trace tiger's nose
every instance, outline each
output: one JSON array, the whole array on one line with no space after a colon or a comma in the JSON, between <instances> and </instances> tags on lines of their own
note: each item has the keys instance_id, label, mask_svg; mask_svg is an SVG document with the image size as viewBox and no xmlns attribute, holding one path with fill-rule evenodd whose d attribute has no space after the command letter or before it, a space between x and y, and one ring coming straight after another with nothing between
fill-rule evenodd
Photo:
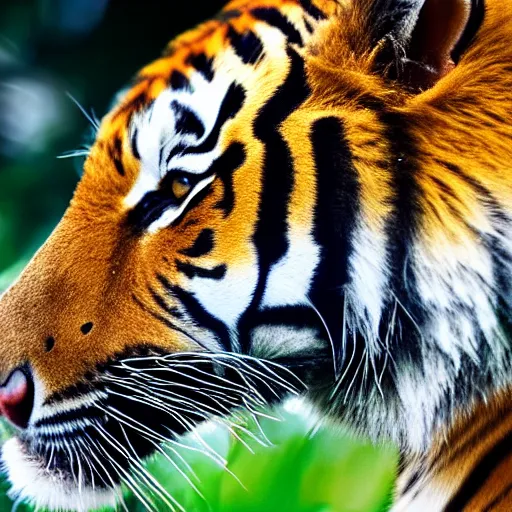
<instances>
[{"instance_id":1,"label":"tiger's nose","mask_svg":"<svg viewBox=\"0 0 512 512\"><path fill-rule=\"evenodd\" d=\"M0 412L10 421L19 428L26 428L33 408L34 398L34 388L33 381L28 373L20 369L15 369L10 375L3 385L0 388Z\"/></svg>"}]
</instances>

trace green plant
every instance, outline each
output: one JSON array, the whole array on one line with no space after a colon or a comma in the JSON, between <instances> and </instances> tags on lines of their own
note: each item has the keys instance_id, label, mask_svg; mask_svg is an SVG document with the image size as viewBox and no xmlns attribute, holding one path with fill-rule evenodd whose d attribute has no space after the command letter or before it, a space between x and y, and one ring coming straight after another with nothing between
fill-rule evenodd
<instances>
[{"instance_id":1,"label":"green plant","mask_svg":"<svg viewBox=\"0 0 512 512\"><path fill-rule=\"evenodd\" d=\"M376 447L367 442L357 441L344 431L317 425L318 418L309 415L296 400L270 413L279 419L261 418L261 431L253 425L250 429L231 427L236 436L231 434L224 423L208 423L165 450L167 455L158 454L147 460L146 467L162 488L157 492L151 492L143 483L139 484L147 497L148 505L151 501L158 510L169 510L164 501L174 499L188 512L382 512L388 509L393 486L397 457L396 451L390 446ZM129 512L144 512L147 508L127 487L124 491L124 500ZM0 510L9 510L12 504L6 495L7 483L3 481L0 491ZM24 512L32 509L22 505L16 510ZM219 460L226 459L225 467Z\"/></svg>"}]
</instances>

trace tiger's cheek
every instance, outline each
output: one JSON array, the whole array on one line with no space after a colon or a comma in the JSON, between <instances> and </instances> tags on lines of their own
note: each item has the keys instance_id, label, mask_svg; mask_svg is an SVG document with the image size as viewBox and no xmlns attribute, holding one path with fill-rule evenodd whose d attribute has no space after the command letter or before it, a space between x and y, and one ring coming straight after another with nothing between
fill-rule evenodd
<instances>
[{"instance_id":1,"label":"tiger's cheek","mask_svg":"<svg viewBox=\"0 0 512 512\"><path fill-rule=\"evenodd\" d=\"M257 254L253 241L253 236L258 214L260 183L257 161L257 152L249 149L246 153L244 164L230 176L218 177L212 185L208 196L187 214L178 225L169 227L160 243L161 254L165 254L165 275L175 282L181 294L193 297L194 303L208 314L224 322L228 328L234 329L240 316L248 307L252 299L258 278L258 263Z\"/></svg>"}]
</instances>

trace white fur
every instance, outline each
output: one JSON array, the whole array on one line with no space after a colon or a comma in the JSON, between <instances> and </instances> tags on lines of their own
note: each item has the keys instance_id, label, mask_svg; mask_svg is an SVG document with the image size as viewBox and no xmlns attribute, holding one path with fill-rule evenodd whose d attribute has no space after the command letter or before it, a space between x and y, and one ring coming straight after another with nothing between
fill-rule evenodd
<instances>
[{"instance_id":1,"label":"white fur","mask_svg":"<svg viewBox=\"0 0 512 512\"><path fill-rule=\"evenodd\" d=\"M251 354L252 356L271 360L282 356L291 357L295 355L320 353L325 346L325 342L319 334L317 330L312 328L298 329L284 325L265 325L256 328L252 333L251 342Z\"/></svg>"},{"instance_id":2,"label":"white fur","mask_svg":"<svg viewBox=\"0 0 512 512\"><path fill-rule=\"evenodd\" d=\"M88 418L83 418L70 421L65 421L54 424L49 424L31 428L29 433L40 435L63 436L70 433L76 433L74 432L85 430L86 427L96 425L97 421L92 420Z\"/></svg>"},{"instance_id":3,"label":"white fur","mask_svg":"<svg viewBox=\"0 0 512 512\"><path fill-rule=\"evenodd\" d=\"M305 304L307 299L314 273L320 259L320 249L309 233L301 233L294 236L289 236L289 247L287 252L272 268L269 274L266 288L262 301L262 306L264 307Z\"/></svg>"},{"instance_id":4,"label":"white fur","mask_svg":"<svg viewBox=\"0 0 512 512\"><path fill-rule=\"evenodd\" d=\"M31 417L31 423L34 423L40 420L54 416L60 413L76 410L77 409L94 405L98 400L106 397L106 393L99 391L95 391L79 396L79 397L67 399L53 404L35 407ZM36 383L40 379L34 379Z\"/></svg>"},{"instance_id":5,"label":"white fur","mask_svg":"<svg viewBox=\"0 0 512 512\"><path fill-rule=\"evenodd\" d=\"M349 304L350 318L346 319L357 329L363 333L372 353L377 353L381 351L381 347L378 342L381 317L385 294L384 290L388 280L386 245L386 240L383 235L366 227L363 222L359 222L353 235L352 241L354 248L349 264L350 278L347 288L346 298Z\"/></svg>"},{"instance_id":6,"label":"white fur","mask_svg":"<svg viewBox=\"0 0 512 512\"><path fill-rule=\"evenodd\" d=\"M52 510L74 510L82 512L106 506L114 506L116 502L116 494L120 490L94 490L87 486L79 490L77 486L57 473L51 473L44 467L44 462L28 455L21 441L15 437L6 442L2 449L2 463L8 473L8 478L11 485L10 494L20 498L40 508L48 508Z\"/></svg>"},{"instance_id":7,"label":"white fur","mask_svg":"<svg viewBox=\"0 0 512 512\"><path fill-rule=\"evenodd\" d=\"M449 501L450 497L453 496L453 489L448 489L441 485L432 483L425 485L424 483L420 486L416 487L409 493L401 497L393 506L390 512L416 512L439 511L444 510Z\"/></svg>"},{"instance_id":8,"label":"white fur","mask_svg":"<svg viewBox=\"0 0 512 512\"><path fill-rule=\"evenodd\" d=\"M475 323L483 333L488 343L496 343L497 320L495 314L495 307L492 291L493 276L491 256L486 249L469 241L465 243L437 243L435 249L429 250L419 244L415 248L418 289L422 298L428 309L435 313L435 320L431 326L431 331L424 334L428 337L432 337L440 348L458 365L461 355L466 354L475 359L479 343L478 332L475 332Z\"/></svg>"},{"instance_id":9,"label":"white fur","mask_svg":"<svg viewBox=\"0 0 512 512\"><path fill-rule=\"evenodd\" d=\"M223 279L217 280L207 279L196 277L190 279L187 285L193 293L195 297L209 313L220 319L229 327L234 329L239 318L249 305L252 299L253 294L257 284L258 274L257 265L245 265L241 266L228 266L226 274Z\"/></svg>"}]
</instances>

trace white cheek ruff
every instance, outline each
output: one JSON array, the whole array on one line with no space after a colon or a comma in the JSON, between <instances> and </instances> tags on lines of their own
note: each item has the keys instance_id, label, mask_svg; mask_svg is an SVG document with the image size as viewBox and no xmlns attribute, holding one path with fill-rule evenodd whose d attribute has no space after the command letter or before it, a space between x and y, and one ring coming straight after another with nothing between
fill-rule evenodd
<instances>
[{"instance_id":1,"label":"white cheek ruff","mask_svg":"<svg viewBox=\"0 0 512 512\"><path fill-rule=\"evenodd\" d=\"M17 438L12 438L5 443L2 448L2 469L7 472L11 488L9 493L12 497L25 501L38 508L46 508L50 510L75 510L79 512L85 512L107 506L113 507L116 503L116 497L120 494L120 490L99 490L84 486L80 489L61 474L47 471L42 461L28 455L21 441Z\"/></svg>"},{"instance_id":2,"label":"white cheek ruff","mask_svg":"<svg viewBox=\"0 0 512 512\"><path fill-rule=\"evenodd\" d=\"M312 279L320 258L320 250L309 232L297 233L295 237L289 236L289 246L288 251L284 257L271 268L266 288L262 301L263 307L304 304L310 290Z\"/></svg>"},{"instance_id":3,"label":"white cheek ruff","mask_svg":"<svg viewBox=\"0 0 512 512\"><path fill-rule=\"evenodd\" d=\"M255 265L246 265L238 267L234 266L229 269L224 277L220 281L215 281L198 278L191 279L189 285L195 297L210 314L221 320L231 329L236 329L237 322L250 303L257 285L258 275L257 269Z\"/></svg>"}]
</instances>

